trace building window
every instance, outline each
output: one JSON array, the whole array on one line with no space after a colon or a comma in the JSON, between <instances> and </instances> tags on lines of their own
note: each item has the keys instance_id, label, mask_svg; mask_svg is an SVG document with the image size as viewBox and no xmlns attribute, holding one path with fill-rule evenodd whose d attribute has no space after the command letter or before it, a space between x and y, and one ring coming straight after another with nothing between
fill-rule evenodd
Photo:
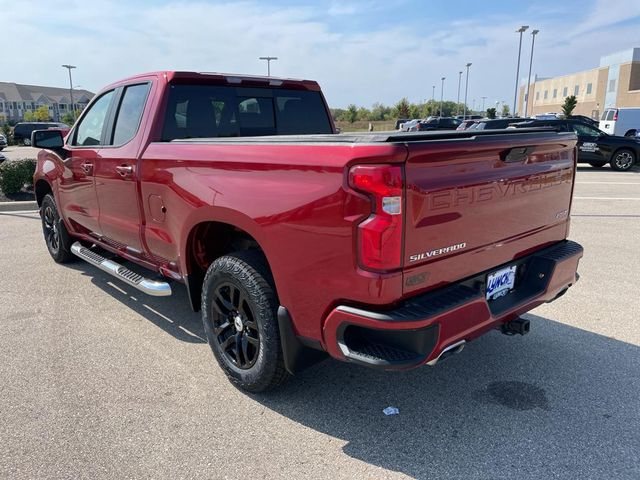
<instances>
[{"instance_id":1,"label":"building window","mask_svg":"<svg viewBox=\"0 0 640 480\"><path fill-rule=\"evenodd\" d=\"M545 90L544 93L544 99L547 99L548 97L548 90Z\"/></svg>"},{"instance_id":2,"label":"building window","mask_svg":"<svg viewBox=\"0 0 640 480\"><path fill-rule=\"evenodd\" d=\"M574 96L577 96L579 93L579 85L575 85L574 90Z\"/></svg>"},{"instance_id":3,"label":"building window","mask_svg":"<svg viewBox=\"0 0 640 480\"><path fill-rule=\"evenodd\" d=\"M557 88L554 88L553 91L553 97L554 99L557 98L557 90L558 92Z\"/></svg>"},{"instance_id":4,"label":"building window","mask_svg":"<svg viewBox=\"0 0 640 480\"><path fill-rule=\"evenodd\" d=\"M588 83L587 86L586 90L586 94L588 95L592 93L592 83Z\"/></svg>"},{"instance_id":5,"label":"building window","mask_svg":"<svg viewBox=\"0 0 640 480\"><path fill-rule=\"evenodd\" d=\"M540 91L536 92L536 96L535 99L538 100L539 100L539 96L540 92L538 92Z\"/></svg>"},{"instance_id":6,"label":"building window","mask_svg":"<svg viewBox=\"0 0 640 480\"><path fill-rule=\"evenodd\" d=\"M611 92L615 92L616 88L616 79L613 79L609 81L609 86L608 91Z\"/></svg>"},{"instance_id":7,"label":"building window","mask_svg":"<svg viewBox=\"0 0 640 480\"><path fill-rule=\"evenodd\" d=\"M568 87L564 87L563 90L563 97L566 97L568 94Z\"/></svg>"}]
</instances>

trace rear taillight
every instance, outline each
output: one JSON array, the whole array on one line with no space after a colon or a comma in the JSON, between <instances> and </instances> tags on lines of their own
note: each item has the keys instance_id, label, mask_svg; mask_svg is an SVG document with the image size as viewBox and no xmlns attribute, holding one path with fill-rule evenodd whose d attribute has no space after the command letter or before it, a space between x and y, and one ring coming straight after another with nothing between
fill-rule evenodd
<instances>
[{"instance_id":1,"label":"rear taillight","mask_svg":"<svg viewBox=\"0 0 640 480\"><path fill-rule=\"evenodd\" d=\"M618 117L618 110L616 110L614 114L613 119L615 121L617 121Z\"/></svg>"},{"instance_id":2,"label":"rear taillight","mask_svg":"<svg viewBox=\"0 0 640 480\"><path fill-rule=\"evenodd\" d=\"M351 168L349 174L349 184L355 190L368 194L372 201L372 211L370 216L357 226L357 233L358 259L361 267L368 270L385 271L400 268L402 264L403 206L403 174L401 166L391 165L359 165Z\"/></svg>"}]
</instances>

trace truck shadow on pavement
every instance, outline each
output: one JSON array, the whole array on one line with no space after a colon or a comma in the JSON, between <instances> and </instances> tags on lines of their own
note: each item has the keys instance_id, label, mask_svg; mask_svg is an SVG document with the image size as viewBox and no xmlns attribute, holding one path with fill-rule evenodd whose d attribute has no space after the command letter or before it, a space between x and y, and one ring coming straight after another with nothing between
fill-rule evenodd
<instances>
[{"instance_id":1,"label":"truck shadow on pavement","mask_svg":"<svg viewBox=\"0 0 640 480\"><path fill-rule=\"evenodd\" d=\"M252 397L258 402L298 423L346 442L342 449L347 455L370 464L418 478L612 478L640 478L637 453L640 449L640 347L529 314L533 331L525 337L509 337L493 332L469 344L464 351L432 368L426 367L407 372L386 373L328 360L303 373L273 394ZM399 415L384 416L383 409L389 405L399 408Z\"/></svg>"},{"instance_id":2,"label":"truck shadow on pavement","mask_svg":"<svg viewBox=\"0 0 640 480\"><path fill-rule=\"evenodd\" d=\"M190 343L206 343L206 337L199 312L195 313L190 309L186 289L182 284L175 282L171 284L173 294L168 297L152 297L138 291L87 263L79 261L64 265L91 277L92 284L99 288L158 327L179 340ZM120 258L120 263L133 270L137 269L133 263L123 262Z\"/></svg>"},{"instance_id":3,"label":"truck shadow on pavement","mask_svg":"<svg viewBox=\"0 0 640 480\"><path fill-rule=\"evenodd\" d=\"M433 368L426 367L406 372L381 372L329 359L299 374L281 388L271 393L249 396L256 402L296 423L338 439L345 454L368 464L419 478L460 478L471 479L504 478L532 479L545 478L640 478L640 464L636 458L640 447L640 347L534 315L525 315L531 320L532 332L524 337L508 337L492 332L469 344L462 353L444 361ZM92 278L92 283L180 341L202 343L205 337L199 314L190 311L184 286L177 284L171 297L147 297L87 264L79 262L68 265ZM399 415L384 416L383 409L389 405L399 408Z\"/></svg>"}]
</instances>

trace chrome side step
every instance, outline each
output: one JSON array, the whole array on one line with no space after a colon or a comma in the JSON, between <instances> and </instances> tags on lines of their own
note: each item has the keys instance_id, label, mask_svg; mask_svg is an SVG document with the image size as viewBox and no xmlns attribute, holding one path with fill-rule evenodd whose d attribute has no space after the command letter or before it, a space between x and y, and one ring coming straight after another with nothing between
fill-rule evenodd
<instances>
[{"instance_id":1,"label":"chrome side step","mask_svg":"<svg viewBox=\"0 0 640 480\"><path fill-rule=\"evenodd\" d=\"M71 247L71 252L80 258L117 278L127 284L149 295L156 296L168 296L172 293L170 285L166 282L159 281L148 279L138 274L115 262L104 257L88 248L82 246L79 242L75 242Z\"/></svg>"},{"instance_id":2,"label":"chrome side step","mask_svg":"<svg viewBox=\"0 0 640 480\"><path fill-rule=\"evenodd\" d=\"M439 361L451 355L456 354L462 351L466 343L465 339L450 345L443 350L438 357L428 362L427 361L427 365L432 366L436 365Z\"/></svg>"}]
</instances>

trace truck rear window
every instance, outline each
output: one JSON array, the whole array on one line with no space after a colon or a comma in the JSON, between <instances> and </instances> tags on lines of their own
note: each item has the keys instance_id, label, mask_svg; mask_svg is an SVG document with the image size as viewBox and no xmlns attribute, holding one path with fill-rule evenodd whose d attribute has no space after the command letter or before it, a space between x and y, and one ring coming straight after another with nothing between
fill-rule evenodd
<instances>
[{"instance_id":1,"label":"truck rear window","mask_svg":"<svg viewBox=\"0 0 640 480\"><path fill-rule=\"evenodd\" d=\"M307 134L325 134L332 133L330 121L320 92L282 89L177 84L171 85L162 136L162 141L170 141L175 139Z\"/></svg>"}]
</instances>

